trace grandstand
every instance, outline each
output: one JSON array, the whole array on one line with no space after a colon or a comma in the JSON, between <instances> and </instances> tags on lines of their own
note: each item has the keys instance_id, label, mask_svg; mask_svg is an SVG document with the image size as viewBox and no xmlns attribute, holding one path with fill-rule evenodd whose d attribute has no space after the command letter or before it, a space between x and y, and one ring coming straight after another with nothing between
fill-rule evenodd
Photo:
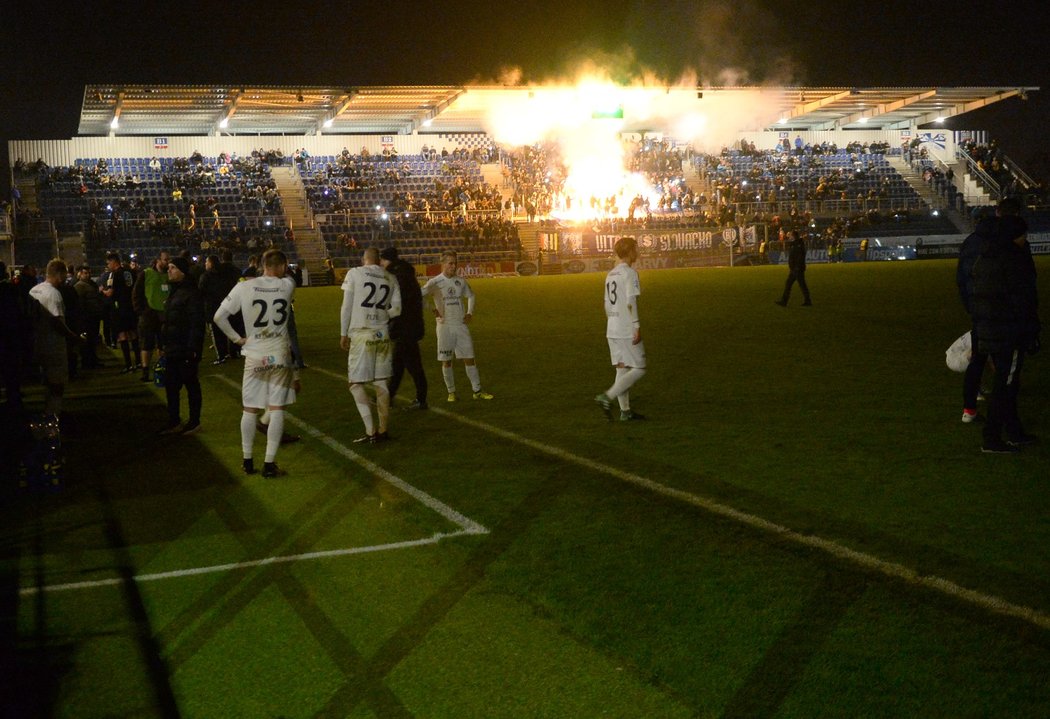
<instances>
[{"instance_id":1,"label":"grandstand","mask_svg":"<svg viewBox=\"0 0 1050 719\"><path fill-rule=\"evenodd\" d=\"M498 117L509 107L519 121L529 121L530 103L543 103L546 92L570 113L565 88L517 87L126 87L86 86L78 136L67 141L12 141L8 150L22 199L10 260L38 263L55 253L97 264L106 249L149 253L164 248L203 254L228 246L242 263L250 252L282 243L295 260L349 266L364 245L395 244L422 265L449 245L484 259L557 261L570 237L604 222L636 232L667 229L720 232L728 228L739 231L739 251L749 252L787 219L805 218L815 247L842 237L965 235L977 210L1008 194L1027 196L1039 188L980 131L940 131L944 119L1039 89L1031 87L939 88L665 88L614 88L618 110L609 117L596 109L588 118L597 134L612 132L624 152L623 164L646 176L649 188L569 193L575 161L572 143L553 129L543 138L542 163L530 165L515 155L525 142L516 142ZM728 114L740 126L732 138L680 137L681 117L704 112ZM733 114L744 97L764 108L760 113ZM656 145L662 173L648 172Z\"/></svg>"}]
</instances>

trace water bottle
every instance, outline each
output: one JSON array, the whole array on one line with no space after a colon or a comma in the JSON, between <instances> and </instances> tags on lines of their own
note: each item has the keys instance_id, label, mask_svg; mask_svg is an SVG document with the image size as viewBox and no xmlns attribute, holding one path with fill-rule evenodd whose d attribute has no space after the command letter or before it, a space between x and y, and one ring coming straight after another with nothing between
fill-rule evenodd
<instances>
[{"instance_id":1,"label":"water bottle","mask_svg":"<svg viewBox=\"0 0 1050 719\"><path fill-rule=\"evenodd\" d=\"M154 383L156 387L161 388L165 387L166 361L166 357L161 356L158 360L154 368Z\"/></svg>"}]
</instances>

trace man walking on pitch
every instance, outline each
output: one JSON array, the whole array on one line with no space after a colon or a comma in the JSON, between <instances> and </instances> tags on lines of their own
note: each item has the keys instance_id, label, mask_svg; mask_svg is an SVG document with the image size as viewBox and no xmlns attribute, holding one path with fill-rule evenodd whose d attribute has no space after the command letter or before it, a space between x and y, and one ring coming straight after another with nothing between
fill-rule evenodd
<instances>
[{"instance_id":1,"label":"man walking on pitch","mask_svg":"<svg viewBox=\"0 0 1050 719\"><path fill-rule=\"evenodd\" d=\"M388 440L388 426L390 403L388 381L392 373L393 349L389 334L389 320L401 314L401 296L397 280L379 265L379 251L373 247L364 250L363 265L349 270L342 285L344 296L340 314L340 347L348 353L348 375L349 387L365 427L366 434L355 442L377 443ZM371 384L375 392L377 417L373 418L371 402L364 384Z\"/></svg>"},{"instance_id":2,"label":"man walking on pitch","mask_svg":"<svg viewBox=\"0 0 1050 719\"><path fill-rule=\"evenodd\" d=\"M630 409L629 390L645 373L646 359L644 345L641 338L638 299L640 292L639 276L632 266L638 257L637 243L635 237L621 237L613 248L619 261L606 277L604 296L604 303L607 320L607 337L611 360L616 372L615 382L609 389L597 396L595 400L605 412L607 419L612 420L612 402L616 399L620 408L619 421L633 421L645 419L642 415L634 412Z\"/></svg>"},{"instance_id":3,"label":"man walking on pitch","mask_svg":"<svg viewBox=\"0 0 1050 719\"><path fill-rule=\"evenodd\" d=\"M275 459L283 435L284 407L294 403L299 389L299 378L293 364L287 328L294 291L294 281L286 276L287 258L281 250L270 249L263 255L263 274L237 284L225 298L216 312L213 321L233 343L241 347L245 360L242 388L243 411L240 425L244 473L254 475L253 446L257 416L264 408L270 411L263 471L263 477L276 477L285 473L277 467ZM230 316L242 312L248 337L241 337L230 323Z\"/></svg>"},{"instance_id":4,"label":"man walking on pitch","mask_svg":"<svg viewBox=\"0 0 1050 719\"><path fill-rule=\"evenodd\" d=\"M457 277L458 259L454 251L447 251L442 254L442 272L428 281L422 291L423 296L433 295L436 320L438 359L442 364L442 373L448 392L448 403L457 401L453 368L453 357L462 359L466 373L471 383L474 399L491 400L494 396L483 391L475 361L472 339L468 326L473 316L475 307L475 296L465 278ZM465 298L467 302L465 313L462 302Z\"/></svg>"},{"instance_id":5,"label":"man walking on pitch","mask_svg":"<svg viewBox=\"0 0 1050 719\"><path fill-rule=\"evenodd\" d=\"M773 302L783 307L787 306L793 284L797 281L803 294L803 306L812 306L810 294L805 278L806 264L806 244L797 230L792 230L788 233L791 240L788 252L788 261L789 273L785 286L782 298Z\"/></svg>"},{"instance_id":6,"label":"man walking on pitch","mask_svg":"<svg viewBox=\"0 0 1050 719\"><path fill-rule=\"evenodd\" d=\"M391 398L395 398L405 370L412 376L416 391L416 399L410 407L414 409L428 409L427 394L428 385L418 345L424 335L423 306L422 294L413 266L398 257L397 248L389 247L380 252L380 264L396 278L401 293L402 311L399 317L391 318L390 327L391 338L394 342L392 376L389 389Z\"/></svg>"}]
</instances>

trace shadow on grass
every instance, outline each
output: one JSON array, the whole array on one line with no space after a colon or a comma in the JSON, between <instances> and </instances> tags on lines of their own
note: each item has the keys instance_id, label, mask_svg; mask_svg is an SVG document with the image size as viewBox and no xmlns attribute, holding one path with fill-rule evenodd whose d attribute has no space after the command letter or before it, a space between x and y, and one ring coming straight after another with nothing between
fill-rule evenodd
<instances>
[{"instance_id":1,"label":"shadow on grass","mask_svg":"<svg viewBox=\"0 0 1050 719\"><path fill-rule=\"evenodd\" d=\"M42 589L57 582L93 578L101 567L77 564L55 567L66 555L95 550L108 552L104 570L119 577L125 630L138 652L124 661L142 663L151 696L136 697L136 702L165 717L179 716L168 668L137 582L140 560L132 556L132 547L174 542L198 520L210 493L237 486L220 463L191 438L159 438L154 432L166 418L163 404L146 388L103 372L74 383L64 404L62 446L65 465L60 487L42 491L37 487L19 488L9 462L5 460L0 559L0 664L16 670L3 672L3 716L47 716L56 708L64 680L77 672L74 656L100 635L74 617L56 615L47 591L21 595L23 588ZM24 451L30 439L22 433L5 433L5 454ZM161 501L167 511L136 512L137 503ZM17 428L25 421L10 419ZM107 669L127 671L129 666Z\"/></svg>"}]
</instances>

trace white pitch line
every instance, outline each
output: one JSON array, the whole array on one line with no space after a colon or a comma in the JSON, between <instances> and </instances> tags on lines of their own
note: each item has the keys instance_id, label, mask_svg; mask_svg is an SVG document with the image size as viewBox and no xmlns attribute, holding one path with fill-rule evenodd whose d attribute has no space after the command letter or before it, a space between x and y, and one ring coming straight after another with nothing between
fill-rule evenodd
<instances>
[{"instance_id":1,"label":"white pitch line","mask_svg":"<svg viewBox=\"0 0 1050 719\"><path fill-rule=\"evenodd\" d=\"M131 578L137 583L223 572L272 565L401 549L436 544L442 540L477 533L465 529L460 531L445 533L436 533L427 538L376 545L310 552L293 555L275 556L255 560L137 575ZM109 578L105 579L22 588L19 592L20 596L31 596L39 594L103 587L124 584L125 578Z\"/></svg>"},{"instance_id":2,"label":"white pitch line","mask_svg":"<svg viewBox=\"0 0 1050 719\"><path fill-rule=\"evenodd\" d=\"M426 538L378 545L311 552L286 556L278 556L233 563L139 575L135 575L132 579L137 582L142 582L198 575L275 564L368 553L435 544L441 540L458 536L487 534L489 530L480 524L358 454L306 422L286 412L285 419L377 477L407 494L422 504L458 526L460 531L448 533L436 533ZM38 594L116 585L125 582L123 578L106 579L22 588L19 592L20 596L30 596ZM236 388L236 383L222 375L210 375Z\"/></svg>"},{"instance_id":3,"label":"white pitch line","mask_svg":"<svg viewBox=\"0 0 1050 719\"><path fill-rule=\"evenodd\" d=\"M354 452L344 445L306 422L285 411L285 419L375 476L392 485L458 526L468 534L485 534L489 532L485 527L455 510L432 496L408 483L362 456ZM236 383L222 375L211 376L239 389Z\"/></svg>"},{"instance_id":4,"label":"white pitch line","mask_svg":"<svg viewBox=\"0 0 1050 719\"><path fill-rule=\"evenodd\" d=\"M431 407L429 411L554 457L618 479L661 495L690 504L716 515L727 518L754 529L776 535L789 541L824 553L895 579L899 579L996 613L1025 621L1050 631L1050 616L1037 610L1010 602L1000 597L964 587L952 581L933 575L924 575L902 564L885 560L819 536L802 534L765 518L739 510L706 497L670 487L641 476L572 453L557 447L534 440L504 429L439 408ZM340 375L318 367L321 373L344 379Z\"/></svg>"}]
</instances>

